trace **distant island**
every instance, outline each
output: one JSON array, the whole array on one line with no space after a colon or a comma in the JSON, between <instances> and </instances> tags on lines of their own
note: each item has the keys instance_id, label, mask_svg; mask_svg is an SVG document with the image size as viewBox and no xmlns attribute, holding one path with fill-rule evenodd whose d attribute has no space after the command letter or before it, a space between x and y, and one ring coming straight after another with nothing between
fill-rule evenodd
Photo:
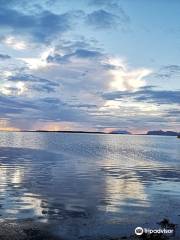
<instances>
[{"instance_id":1,"label":"distant island","mask_svg":"<svg viewBox=\"0 0 180 240\"><path fill-rule=\"evenodd\" d=\"M124 130L114 130L110 132L94 131L61 131L63 130L57 131L41 130L37 130L34 132L53 132L68 133L81 133L96 134L128 134L128 135L132 134L131 132Z\"/></svg>"},{"instance_id":2,"label":"distant island","mask_svg":"<svg viewBox=\"0 0 180 240\"><path fill-rule=\"evenodd\" d=\"M126 130L120 130L116 129L109 132L97 131L82 131L74 130L76 131L70 130L16 130L14 131L0 130L0 132L28 132L50 133L71 133L88 134L104 134L108 135L109 134L126 135L142 135L147 136L147 135L151 136L155 135L160 136L175 136L179 138L180 138L180 132L171 131L155 130L147 131L149 132L142 134L144 133L137 134L139 133L132 133Z\"/></svg>"},{"instance_id":3,"label":"distant island","mask_svg":"<svg viewBox=\"0 0 180 240\"><path fill-rule=\"evenodd\" d=\"M180 132L168 131L156 130L152 130L154 131L148 131L146 135L154 135L169 136L179 136L180 134Z\"/></svg>"},{"instance_id":4,"label":"distant island","mask_svg":"<svg viewBox=\"0 0 180 240\"><path fill-rule=\"evenodd\" d=\"M127 134L131 135L132 133L128 131L124 130L114 130L109 133L111 134Z\"/></svg>"}]
</instances>

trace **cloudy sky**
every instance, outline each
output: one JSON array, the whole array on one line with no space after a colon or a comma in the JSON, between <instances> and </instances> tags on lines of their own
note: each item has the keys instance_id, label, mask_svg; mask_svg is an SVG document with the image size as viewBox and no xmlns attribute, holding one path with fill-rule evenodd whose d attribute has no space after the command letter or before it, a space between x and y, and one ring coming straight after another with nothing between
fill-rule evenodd
<instances>
[{"instance_id":1,"label":"cloudy sky","mask_svg":"<svg viewBox=\"0 0 180 240\"><path fill-rule=\"evenodd\" d=\"M37 0L0 0L0 130L12 130L21 129L34 130L38 129L57 130L86 130L109 131L113 129L125 129L137 133L141 133L151 129L175 130L179 131L180 123L180 26L179 18L180 14L180 0L153 0L149 1L139 0Z\"/></svg>"}]
</instances>

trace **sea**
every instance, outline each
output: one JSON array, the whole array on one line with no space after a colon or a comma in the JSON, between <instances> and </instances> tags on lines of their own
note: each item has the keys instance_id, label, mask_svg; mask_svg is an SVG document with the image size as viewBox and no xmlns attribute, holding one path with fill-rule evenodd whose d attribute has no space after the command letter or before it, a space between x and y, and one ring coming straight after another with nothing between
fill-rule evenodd
<instances>
[{"instance_id":1,"label":"sea","mask_svg":"<svg viewBox=\"0 0 180 240\"><path fill-rule=\"evenodd\" d=\"M70 133L26 132L0 132L0 224L4 221L12 222L29 221L40 224L48 223L53 234L64 239L94 239L102 237L113 238L132 236L137 226L148 229L157 229L162 228L162 222L167 221L174 226L176 238L180 237L179 225L180 221L180 140L175 137L130 135Z\"/></svg>"}]
</instances>

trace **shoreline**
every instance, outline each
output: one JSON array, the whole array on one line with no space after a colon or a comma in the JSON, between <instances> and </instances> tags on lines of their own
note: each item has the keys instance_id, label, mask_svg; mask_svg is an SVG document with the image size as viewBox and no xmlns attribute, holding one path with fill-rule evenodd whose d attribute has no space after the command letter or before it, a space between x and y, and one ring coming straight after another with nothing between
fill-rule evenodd
<instances>
[{"instance_id":1,"label":"shoreline","mask_svg":"<svg viewBox=\"0 0 180 240\"><path fill-rule=\"evenodd\" d=\"M71 240L69 239L78 240L139 240L137 239L144 240L179 240L179 236L174 235L152 234L144 234L140 236L134 235L136 234L117 236L103 235L91 236L87 235L75 236L76 235L70 236L64 235L64 236L60 234L59 235L52 229L59 224L55 223L55 224L49 223L44 223L31 220L19 220L15 221L5 220L0 222L0 239L3 240ZM166 224L166 228L168 229L168 227ZM160 227L163 228L162 224Z\"/></svg>"},{"instance_id":2,"label":"shoreline","mask_svg":"<svg viewBox=\"0 0 180 240\"><path fill-rule=\"evenodd\" d=\"M147 134L132 134L134 133L128 134L114 133L98 132L94 132L78 131L43 131L45 130L41 131L25 131L27 130L23 131L2 131L1 129L0 133L51 133L68 134L87 134L94 135L92 134L107 135L124 136L144 136L153 137L151 136L156 137L170 137L179 138L179 135L157 135L153 134L155 135Z\"/></svg>"}]
</instances>

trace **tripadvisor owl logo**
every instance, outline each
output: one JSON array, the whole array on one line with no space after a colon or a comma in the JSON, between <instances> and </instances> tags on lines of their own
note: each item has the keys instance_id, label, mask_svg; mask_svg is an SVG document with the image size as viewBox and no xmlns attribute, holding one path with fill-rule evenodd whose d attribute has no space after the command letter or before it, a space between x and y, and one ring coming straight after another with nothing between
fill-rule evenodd
<instances>
[{"instance_id":1,"label":"tripadvisor owl logo","mask_svg":"<svg viewBox=\"0 0 180 240\"><path fill-rule=\"evenodd\" d=\"M135 234L139 236L143 234L143 228L141 227L136 227L135 230Z\"/></svg>"}]
</instances>

